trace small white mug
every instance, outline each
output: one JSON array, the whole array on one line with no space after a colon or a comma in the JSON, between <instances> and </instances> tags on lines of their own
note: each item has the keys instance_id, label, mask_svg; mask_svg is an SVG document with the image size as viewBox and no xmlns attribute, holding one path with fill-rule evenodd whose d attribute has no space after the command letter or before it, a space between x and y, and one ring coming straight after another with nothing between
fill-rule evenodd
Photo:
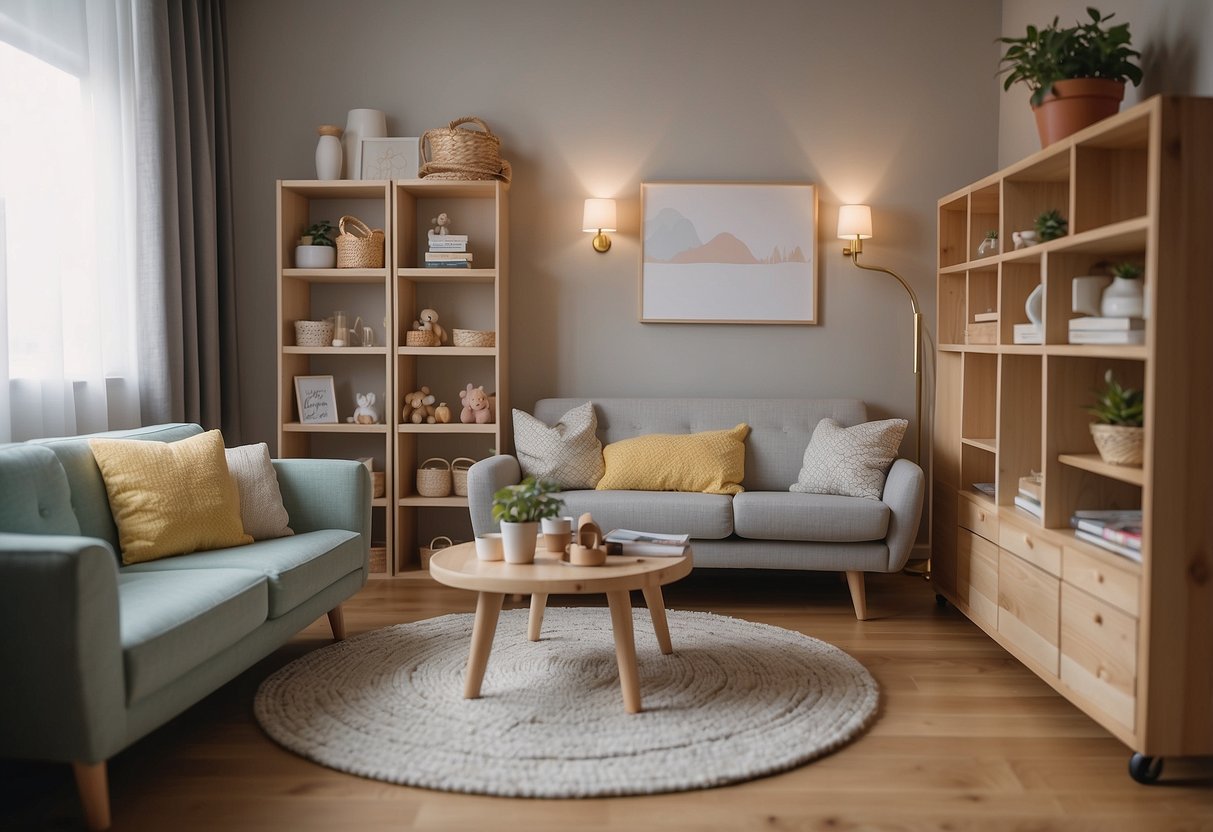
<instances>
[{"instance_id":1,"label":"small white mug","mask_svg":"<svg viewBox=\"0 0 1213 832\"><path fill-rule=\"evenodd\" d=\"M475 541L477 557L482 561L501 561L505 555L501 533L487 533L477 536Z\"/></svg>"}]
</instances>

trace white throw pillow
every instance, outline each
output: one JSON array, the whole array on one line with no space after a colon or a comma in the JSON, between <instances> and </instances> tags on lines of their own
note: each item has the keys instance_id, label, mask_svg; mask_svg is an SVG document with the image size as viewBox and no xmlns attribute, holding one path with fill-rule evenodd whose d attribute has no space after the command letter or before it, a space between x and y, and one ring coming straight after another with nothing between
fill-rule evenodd
<instances>
[{"instance_id":1,"label":"white throw pillow","mask_svg":"<svg viewBox=\"0 0 1213 832\"><path fill-rule=\"evenodd\" d=\"M255 540L271 539L295 534L289 527L289 516L284 506L278 481L265 443L225 449L226 459L229 471L236 484L239 495L241 519L245 533Z\"/></svg>"},{"instance_id":2,"label":"white throw pillow","mask_svg":"<svg viewBox=\"0 0 1213 832\"><path fill-rule=\"evenodd\" d=\"M597 422L592 402L587 402L564 413L556 425L550 426L522 410L513 409L514 439L515 450L523 474L555 483L562 490L593 489L604 474L605 468L601 443L596 436Z\"/></svg>"},{"instance_id":3,"label":"white throw pillow","mask_svg":"<svg viewBox=\"0 0 1213 832\"><path fill-rule=\"evenodd\" d=\"M895 459L908 424L903 418L863 423L846 429L827 417L819 422L805 451L797 482L790 486L790 491L881 499L887 473Z\"/></svg>"}]
</instances>

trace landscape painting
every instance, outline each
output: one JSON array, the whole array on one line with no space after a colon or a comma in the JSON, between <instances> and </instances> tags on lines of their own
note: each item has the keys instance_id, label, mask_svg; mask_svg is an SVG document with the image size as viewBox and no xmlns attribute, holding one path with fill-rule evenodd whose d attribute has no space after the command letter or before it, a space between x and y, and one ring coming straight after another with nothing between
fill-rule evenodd
<instances>
[{"instance_id":1,"label":"landscape painting","mask_svg":"<svg viewBox=\"0 0 1213 832\"><path fill-rule=\"evenodd\" d=\"M640 320L646 322L813 324L817 323L816 246L817 191L814 185L794 183L641 183L642 249Z\"/></svg>"}]
</instances>

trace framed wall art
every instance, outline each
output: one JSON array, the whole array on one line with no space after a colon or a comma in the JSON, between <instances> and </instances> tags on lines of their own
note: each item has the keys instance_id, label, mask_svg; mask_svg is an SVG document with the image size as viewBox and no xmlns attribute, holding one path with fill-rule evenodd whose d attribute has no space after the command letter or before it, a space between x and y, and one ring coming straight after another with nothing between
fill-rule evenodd
<instances>
[{"instance_id":1,"label":"framed wall art","mask_svg":"<svg viewBox=\"0 0 1213 832\"><path fill-rule=\"evenodd\" d=\"M316 375L314 376L294 376L294 382L300 424L333 424L338 422L334 380L332 375Z\"/></svg>"},{"instance_id":2,"label":"framed wall art","mask_svg":"<svg viewBox=\"0 0 1213 832\"><path fill-rule=\"evenodd\" d=\"M361 153L361 179L365 180L418 179L419 161L419 138L393 138L367 138L362 140Z\"/></svg>"},{"instance_id":3,"label":"framed wall art","mask_svg":"<svg viewBox=\"0 0 1213 832\"><path fill-rule=\"evenodd\" d=\"M708 323L816 324L818 319L816 251L817 186L800 183L716 183L660 182L641 184L642 252L640 287L640 322Z\"/></svg>"}]
</instances>

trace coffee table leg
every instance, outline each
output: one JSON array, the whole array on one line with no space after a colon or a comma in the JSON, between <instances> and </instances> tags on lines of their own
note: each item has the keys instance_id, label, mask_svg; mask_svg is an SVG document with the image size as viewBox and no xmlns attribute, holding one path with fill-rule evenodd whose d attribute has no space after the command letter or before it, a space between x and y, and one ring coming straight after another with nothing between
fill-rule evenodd
<instances>
[{"instance_id":1,"label":"coffee table leg","mask_svg":"<svg viewBox=\"0 0 1213 832\"><path fill-rule=\"evenodd\" d=\"M634 640L630 594L627 590L607 592L607 596L611 613L619 674L625 709L628 713L637 713L641 711L641 701Z\"/></svg>"},{"instance_id":2,"label":"coffee table leg","mask_svg":"<svg viewBox=\"0 0 1213 832\"><path fill-rule=\"evenodd\" d=\"M650 612L653 627L661 652L667 655L673 653L662 593L660 586L642 588L643 593Z\"/></svg>"},{"instance_id":3,"label":"coffee table leg","mask_svg":"<svg viewBox=\"0 0 1213 832\"><path fill-rule=\"evenodd\" d=\"M498 593L480 592L478 597L464 691L464 699L479 699L481 686L485 672L499 616L504 600L504 594Z\"/></svg>"},{"instance_id":4,"label":"coffee table leg","mask_svg":"<svg viewBox=\"0 0 1213 832\"><path fill-rule=\"evenodd\" d=\"M530 609L528 631L528 637L531 642L539 641L548 593L532 593L530 605Z\"/></svg>"}]
</instances>

